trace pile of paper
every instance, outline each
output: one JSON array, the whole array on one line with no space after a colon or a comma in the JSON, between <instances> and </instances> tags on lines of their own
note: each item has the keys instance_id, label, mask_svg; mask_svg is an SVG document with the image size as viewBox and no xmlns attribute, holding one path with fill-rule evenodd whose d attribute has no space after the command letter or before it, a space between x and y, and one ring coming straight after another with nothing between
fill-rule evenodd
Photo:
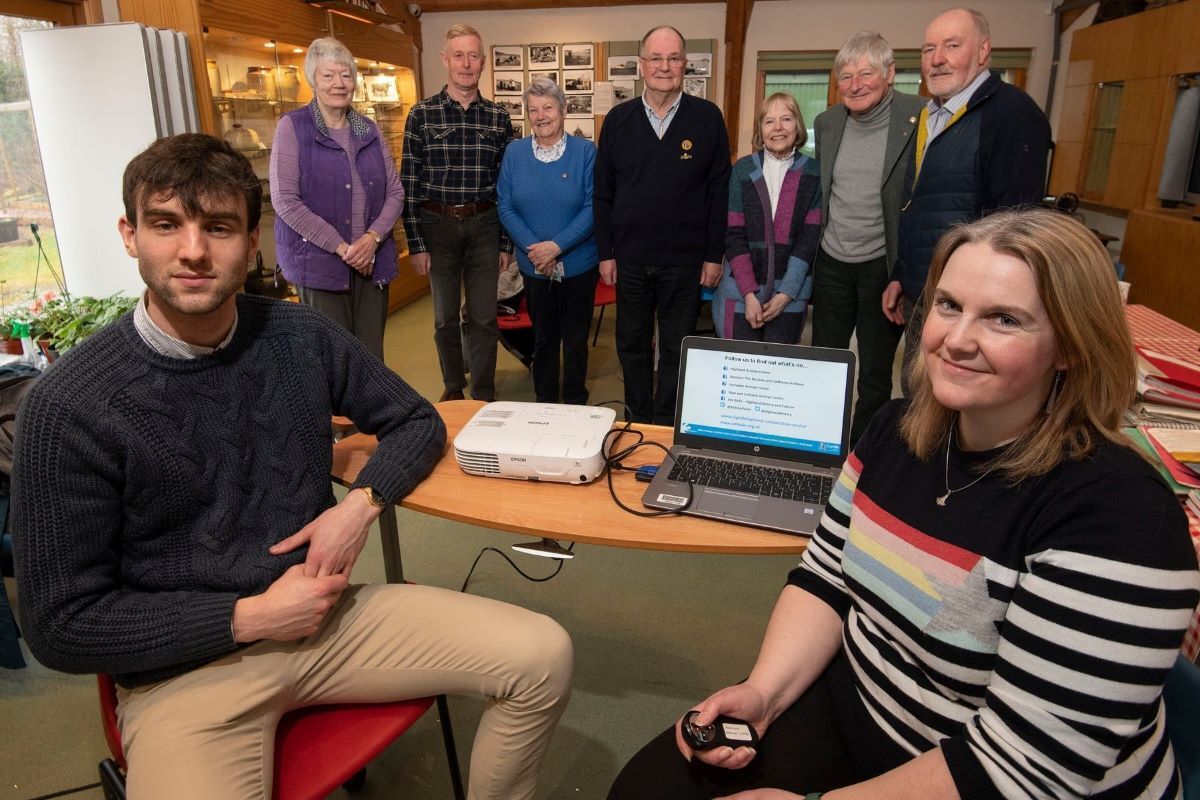
<instances>
[{"instance_id":1,"label":"pile of paper","mask_svg":"<svg viewBox=\"0 0 1200 800\"><path fill-rule=\"evenodd\" d=\"M1177 494L1183 495L1200 488L1200 430L1192 430L1144 426L1129 431L1131 437L1156 465L1166 481Z\"/></svg>"},{"instance_id":2,"label":"pile of paper","mask_svg":"<svg viewBox=\"0 0 1200 800\"><path fill-rule=\"evenodd\" d=\"M1132 425L1192 429L1200 429L1200 366L1180 360L1146 348L1138 347L1138 402L1130 409L1128 420Z\"/></svg>"}]
</instances>

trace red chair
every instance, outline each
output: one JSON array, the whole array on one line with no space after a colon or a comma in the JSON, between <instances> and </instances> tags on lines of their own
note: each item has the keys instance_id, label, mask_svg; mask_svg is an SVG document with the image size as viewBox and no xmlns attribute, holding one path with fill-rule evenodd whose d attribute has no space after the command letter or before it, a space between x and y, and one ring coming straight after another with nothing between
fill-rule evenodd
<instances>
[{"instance_id":1,"label":"red chair","mask_svg":"<svg viewBox=\"0 0 1200 800\"><path fill-rule=\"evenodd\" d=\"M528 309L526 297L522 292L514 314L497 314L497 324L500 334L500 343L527 368L532 368L532 335L527 336L530 353L523 352L518 345L521 337L512 335L518 332L532 330L533 324Z\"/></svg>"},{"instance_id":2,"label":"red chair","mask_svg":"<svg viewBox=\"0 0 1200 800\"><path fill-rule=\"evenodd\" d=\"M436 702L434 697L387 703L325 705L296 709L284 715L277 729L273 797L277 800L321 800L341 786L352 792L362 788L366 778L366 765L417 721ZM101 787L107 800L125 800L125 779L126 765L116 716L116 687L111 675L97 675L103 729L112 757L100 763ZM455 799L462 800L465 796L457 759L445 696L439 694L437 701Z\"/></svg>"},{"instance_id":3,"label":"red chair","mask_svg":"<svg viewBox=\"0 0 1200 800\"><path fill-rule=\"evenodd\" d=\"M596 286L594 298L594 306L600 307L600 314L596 324L592 345L595 346L597 341L604 315L605 307L616 302L616 286L606 284L602 281L598 281Z\"/></svg>"}]
</instances>

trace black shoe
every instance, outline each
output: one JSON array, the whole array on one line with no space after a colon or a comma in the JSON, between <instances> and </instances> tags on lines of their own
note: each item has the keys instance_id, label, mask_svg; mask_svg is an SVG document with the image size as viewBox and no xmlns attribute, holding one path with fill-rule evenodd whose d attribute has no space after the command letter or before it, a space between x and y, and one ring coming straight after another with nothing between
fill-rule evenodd
<instances>
[{"instance_id":1,"label":"black shoe","mask_svg":"<svg viewBox=\"0 0 1200 800\"><path fill-rule=\"evenodd\" d=\"M461 400L465 399L463 391L459 390L450 390L448 389L443 392L438 401L439 402L454 400Z\"/></svg>"}]
</instances>

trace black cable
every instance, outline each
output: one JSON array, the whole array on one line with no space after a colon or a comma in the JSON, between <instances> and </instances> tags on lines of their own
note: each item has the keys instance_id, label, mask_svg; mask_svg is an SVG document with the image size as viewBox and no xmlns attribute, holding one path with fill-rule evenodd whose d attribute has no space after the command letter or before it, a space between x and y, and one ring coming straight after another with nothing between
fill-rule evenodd
<instances>
[{"instance_id":1,"label":"black cable","mask_svg":"<svg viewBox=\"0 0 1200 800\"><path fill-rule=\"evenodd\" d=\"M56 270L48 255L45 251L37 223L31 222L30 225L31 232L37 244L38 252L38 261L35 270L35 277L34 286L36 287L41 262L44 257L49 272L54 279L56 284L66 300L70 302L71 298L66 286L65 281L60 271Z\"/></svg>"},{"instance_id":2,"label":"black cable","mask_svg":"<svg viewBox=\"0 0 1200 800\"><path fill-rule=\"evenodd\" d=\"M620 404L624 410L624 427L614 427L607 432L603 440L602 451L604 455L604 471L611 497L617 506L628 513L643 517L656 517L680 514L690 506L694 498L694 481L678 463L668 448L657 442L646 442L643 432L632 429L631 415L627 406L622 401L613 400L600 403L598 405ZM683 505L676 508L647 511L638 510L625 505L616 494L612 477L614 471L634 471L637 467L627 467L622 463L642 447L655 447L663 451L666 457L659 469L666 467L669 460L671 467L677 467L681 472L680 478L687 485L687 497ZM610 449L626 433L637 435L637 440L615 452Z\"/></svg>"},{"instance_id":3,"label":"black cable","mask_svg":"<svg viewBox=\"0 0 1200 800\"><path fill-rule=\"evenodd\" d=\"M557 576L565 563L565 559L560 559L555 569L550 575L543 577L534 577L526 573L505 553L497 548L491 546L482 548L473 563L459 591L464 592L483 554L489 551L496 553L506 560L513 569L526 579L533 582L546 582ZM570 542L566 548L569 552L573 550L574 543Z\"/></svg>"},{"instance_id":4,"label":"black cable","mask_svg":"<svg viewBox=\"0 0 1200 800\"><path fill-rule=\"evenodd\" d=\"M30 798L30 800L50 800L61 797L96 788L100 788L101 784L98 782L59 791Z\"/></svg>"}]
</instances>

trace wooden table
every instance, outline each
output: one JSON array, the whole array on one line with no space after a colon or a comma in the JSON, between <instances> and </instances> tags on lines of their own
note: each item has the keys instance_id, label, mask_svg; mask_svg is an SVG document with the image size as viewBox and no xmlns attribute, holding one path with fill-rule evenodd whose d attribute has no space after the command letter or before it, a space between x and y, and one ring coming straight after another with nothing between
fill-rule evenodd
<instances>
[{"instance_id":1,"label":"wooden table","mask_svg":"<svg viewBox=\"0 0 1200 800\"><path fill-rule=\"evenodd\" d=\"M483 404L477 400L439 402L436 407L448 426L448 448L428 478L401 502L402 507L440 517L526 536L630 548L688 552L754 554L801 554L809 539L689 516L640 517L621 510L613 501L604 477L585 486L512 480L468 475L457 465L452 448L453 438ZM333 453L333 481L350 487L376 447L375 438L359 432L336 442ZM403 580L395 510L385 510L380 520L387 580ZM613 475L614 491L628 507L644 510L640 500L647 484L636 481L632 472L619 472ZM663 426L635 425L650 440L670 446L673 430ZM662 458L662 450L647 448L628 460L630 464L657 464ZM617 448L633 441L633 436L625 435L616 443Z\"/></svg>"}]
</instances>

